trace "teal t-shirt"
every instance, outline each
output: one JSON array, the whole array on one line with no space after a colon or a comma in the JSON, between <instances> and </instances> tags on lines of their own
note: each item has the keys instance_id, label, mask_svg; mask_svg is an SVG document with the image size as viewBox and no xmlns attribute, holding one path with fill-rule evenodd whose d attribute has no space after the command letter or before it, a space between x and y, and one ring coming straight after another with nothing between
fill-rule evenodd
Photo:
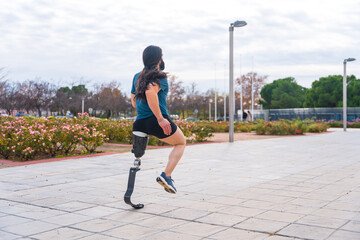
<instances>
[{"instance_id":1,"label":"teal t-shirt","mask_svg":"<svg viewBox=\"0 0 360 240\"><path fill-rule=\"evenodd\" d=\"M169 89L168 88L168 82L166 78L162 79L160 79L160 86L161 90L158 92L159 106L162 114L167 115L169 115L167 108L167 105L166 100ZM137 119L142 119L153 116L154 115L149 106L147 102L148 101L136 100ZM132 94L136 94L136 87L138 78L140 74L140 72L136 74L135 75L133 79L131 92Z\"/></svg>"}]
</instances>

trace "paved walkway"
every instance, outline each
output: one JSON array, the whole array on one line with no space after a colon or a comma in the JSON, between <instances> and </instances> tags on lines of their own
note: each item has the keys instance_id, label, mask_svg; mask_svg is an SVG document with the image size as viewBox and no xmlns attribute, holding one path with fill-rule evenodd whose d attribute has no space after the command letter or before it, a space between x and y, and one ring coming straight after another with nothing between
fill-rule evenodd
<instances>
[{"instance_id":1,"label":"paved walkway","mask_svg":"<svg viewBox=\"0 0 360 240\"><path fill-rule=\"evenodd\" d=\"M164 167L170 149L148 150L143 159L142 170L138 173L135 191L132 200L136 203L144 203L145 207L140 210L133 210L122 201L126 187L129 168L133 161L133 155L129 153L70 160L0 169L0 240L21 239L80 239L84 240L129 239L255 239L279 240L300 239L360 239L360 131L350 129L345 133L341 131L313 136L292 137L200 145L187 147L184 157L173 175L179 191L176 195L167 194L154 180Z\"/></svg>"}]
</instances>

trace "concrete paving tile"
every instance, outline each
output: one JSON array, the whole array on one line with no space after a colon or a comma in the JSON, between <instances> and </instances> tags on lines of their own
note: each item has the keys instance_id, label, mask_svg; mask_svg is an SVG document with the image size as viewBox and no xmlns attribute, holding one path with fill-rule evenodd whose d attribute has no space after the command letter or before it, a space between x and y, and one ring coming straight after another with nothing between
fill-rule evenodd
<instances>
[{"instance_id":1,"label":"concrete paving tile","mask_svg":"<svg viewBox=\"0 0 360 240\"><path fill-rule=\"evenodd\" d=\"M272 236L270 236L263 239L265 240L299 240L296 238L287 237L274 235Z\"/></svg>"},{"instance_id":2,"label":"concrete paving tile","mask_svg":"<svg viewBox=\"0 0 360 240\"><path fill-rule=\"evenodd\" d=\"M304 198L298 198L294 200L289 203L302 206L316 207L319 208L323 207L330 202L327 201L319 200L308 199Z\"/></svg>"},{"instance_id":3,"label":"concrete paving tile","mask_svg":"<svg viewBox=\"0 0 360 240\"><path fill-rule=\"evenodd\" d=\"M332 228L336 229L344 225L348 220L339 219L335 218L324 217L318 216L308 215L298 220L296 223L298 223L306 225L319 226L321 227Z\"/></svg>"},{"instance_id":4,"label":"concrete paving tile","mask_svg":"<svg viewBox=\"0 0 360 240\"><path fill-rule=\"evenodd\" d=\"M116 238L127 239L147 239L149 236L161 231L161 230L149 228L141 226L130 224L123 226L106 231L102 232L103 235L108 235Z\"/></svg>"},{"instance_id":5,"label":"concrete paving tile","mask_svg":"<svg viewBox=\"0 0 360 240\"><path fill-rule=\"evenodd\" d=\"M315 192L310 193L308 194L304 194L302 197L302 198L318 200L326 201L330 201L329 202L334 200L338 198L338 195L332 194L320 194L315 191Z\"/></svg>"},{"instance_id":6,"label":"concrete paving tile","mask_svg":"<svg viewBox=\"0 0 360 240\"><path fill-rule=\"evenodd\" d=\"M114 240L119 239L121 238L117 238L113 237L100 234L92 234L94 235L90 235L83 238L79 238L79 240L81 239L82 240Z\"/></svg>"},{"instance_id":7,"label":"concrete paving tile","mask_svg":"<svg viewBox=\"0 0 360 240\"><path fill-rule=\"evenodd\" d=\"M163 198L168 205L178 207L187 207L198 203L197 201L181 199L171 199ZM155 202L152 203L157 203L162 202L161 199L160 200L156 200Z\"/></svg>"},{"instance_id":8,"label":"concrete paving tile","mask_svg":"<svg viewBox=\"0 0 360 240\"><path fill-rule=\"evenodd\" d=\"M170 217L187 220L194 220L198 218L203 217L211 213L207 211L205 211L197 210L184 208L181 208L162 214L162 216Z\"/></svg>"},{"instance_id":9,"label":"concrete paving tile","mask_svg":"<svg viewBox=\"0 0 360 240\"><path fill-rule=\"evenodd\" d=\"M304 195L304 192L293 191L287 190L289 189L285 189L283 190L276 190L276 191L271 193L271 194L279 196L292 197L299 197Z\"/></svg>"},{"instance_id":10,"label":"concrete paving tile","mask_svg":"<svg viewBox=\"0 0 360 240\"><path fill-rule=\"evenodd\" d=\"M265 184L264 183L262 184L251 187L245 189L247 193L251 193L255 194L262 196L260 195L270 194L274 192L278 191L278 189L271 189L267 188ZM262 187L259 187L260 186Z\"/></svg>"},{"instance_id":11,"label":"concrete paving tile","mask_svg":"<svg viewBox=\"0 0 360 240\"><path fill-rule=\"evenodd\" d=\"M8 215L6 216L0 217L0 228L2 228L8 226L15 225L27 222L33 221L32 219L26 218L21 217L12 215Z\"/></svg>"},{"instance_id":12,"label":"concrete paving tile","mask_svg":"<svg viewBox=\"0 0 360 240\"><path fill-rule=\"evenodd\" d=\"M247 217L242 217L240 216L227 214L217 213L211 213L211 214L204 217L202 217L196 220L198 222L206 223L211 224L225 226L232 226L245 220L246 218Z\"/></svg>"},{"instance_id":13,"label":"concrete paving tile","mask_svg":"<svg viewBox=\"0 0 360 240\"><path fill-rule=\"evenodd\" d=\"M133 211L124 211L110 215L103 217L104 219L108 219L121 222L130 223L137 222L141 220L153 217L154 216L150 214L140 213L135 210Z\"/></svg>"},{"instance_id":14,"label":"concrete paving tile","mask_svg":"<svg viewBox=\"0 0 360 240\"><path fill-rule=\"evenodd\" d=\"M310 187L305 187L297 186L293 185L293 186L286 187L286 190L300 192L306 193L310 193L310 192L314 191L314 189Z\"/></svg>"},{"instance_id":15,"label":"concrete paving tile","mask_svg":"<svg viewBox=\"0 0 360 240\"><path fill-rule=\"evenodd\" d=\"M69 202L61 204L60 204L53 206L55 208L60 210L71 211L75 211L82 210L88 208L93 207L96 205L87 203L76 201L72 201L74 202Z\"/></svg>"},{"instance_id":16,"label":"concrete paving tile","mask_svg":"<svg viewBox=\"0 0 360 240\"><path fill-rule=\"evenodd\" d=\"M292 213L283 212L273 211L267 211L267 212L257 215L256 218L271 220L277 221L290 223L294 222L299 219L303 217L304 215Z\"/></svg>"},{"instance_id":17,"label":"concrete paving tile","mask_svg":"<svg viewBox=\"0 0 360 240\"><path fill-rule=\"evenodd\" d=\"M272 202L257 200L249 200L240 204L240 206L247 207L257 208L262 209L271 209L275 206L280 204Z\"/></svg>"},{"instance_id":18,"label":"concrete paving tile","mask_svg":"<svg viewBox=\"0 0 360 240\"><path fill-rule=\"evenodd\" d=\"M67 213L61 215L55 216L48 218L43 219L42 221L55 224L62 226L66 226L82 222L90 220L95 218L91 216L87 216L73 213Z\"/></svg>"},{"instance_id":19,"label":"concrete paving tile","mask_svg":"<svg viewBox=\"0 0 360 240\"><path fill-rule=\"evenodd\" d=\"M320 216L329 218L333 218L349 220L353 219L355 216L359 214L358 212L348 211L337 210L331 209L325 207L314 211L311 214L311 215Z\"/></svg>"},{"instance_id":20,"label":"concrete paving tile","mask_svg":"<svg viewBox=\"0 0 360 240\"><path fill-rule=\"evenodd\" d=\"M208 224L194 222L190 222L176 227L174 227L170 230L172 231L187 234L193 235L201 237L206 237L208 236L224 230L227 228Z\"/></svg>"},{"instance_id":21,"label":"concrete paving tile","mask_svg":"<svg viewBox=\"0 0 360 240\"><path fill-rule=\"evenodd\" d=\"M278 221L261 219L255 218L250 218L234 226L234 228L239 228L244 230L248 230L262 232L271 233L275 233L284 228L284 227L289 225L289 223L287 222L282 222Z\"/></svg>"},{"instance_id":22,"label":"concrete paving tile","mask_svg":"<svg viewBox=\"0 0 360 240\"><path fill-rule=\"evenodd\" d=\"M278 190L286 188L286 186L277 184L268 183L264 183L256 186L257 188L261 188L269 190ZM274 191L270 191L268 192L272 192Z\"/></svg>"},{"instance_id":23,"label":"concrete paving tile","mask_svg":"<svg viewBox=\"0 0 360 240\"><path fill-rule=\"evenodd\" d=\"M223 213L236 215L246 217L253 217L258 215L266 211L267 210L253 208L243 207L239 206L241 207L233 206L235 207L232 207L221 209L222 210L218 213Z\"/></svg>"},{"instance_id":24,"label":"concrete paving tile","mask_svg":"<svg viewBox=\"0 0 360 240\"><path fill-rule=\"evenodd\" d=\"M94 217L102 217L116 213L123 211L115 208L106 207L102 206L96 206L94 207L93 207L77 211L73 212L77 214L84 215Z\"/></svg>"},{"instance_id":25,"label":"concrete paving tile","mask_svg":"<svg viewBox=\"0 0 360 240\"><path fill-rule=\"evenodd\" d=\"M156 214L162 214L167 212L172 211L178 208L179 207L170 206L165 204L161 204L151 203L146 205L145 206L145 207L141 209L137 210L140 212Z\"/></svg>"},{"instance_id":26,"label":"concrete paving tile","mask_svg":"<svg viewBox=\"0 0 360 240\"><path fill-rule=\"evenodd\" d=\"M178 233L173 232L169 231L164 231L159 233L146 237L147 240L163 240L167 239L176 240L198 240L203 239L203 238L191 235Z\"/></svg>"},{"instance_id":27,"label":"concrete paving tile","mask_svg":"<svg viewBox=\"0 0 360 240\"><path fill-rule=\"evenodd\" d=\"M0 208L0 212L7 214L15 214L27 211L29 208L29 206L21 204L18 205L6 207L2 207Z\"/></svg>"},{"instance_id":28,"label":"concrete paving tile","mask_svg":"<svg viewBox=\"0 0 360 240\"><path fill-rule=\"evenodd\" d=\"M6 232L0 230L0 239L9 240L19 239L21 236Z\"/></svg>"},{"instance_id":29,"label":"concrete paving tile","mask_svg":"<svg viewBox=\"0 0 360 240\"><path fill-rule=\"evenodd\" d=\"M218 211L222 211L220 210L229 206L226 205L215 203L200 201L202 202L195 203L197 204L187 206L187 208L192 209L206 211L211 212Z\"/></svg>"},{"instance_id":30,"label":"concrete paving tile","mask_svg":"<svg viewBox=\"0 0 360 240\"><path fill-rule=\"evenodd\" d=\"M42 208L42 209L31 210L27 209L27 211L16 213L16 215L21 217L35 219L35 220L39 220L51 217L58 216L64 214L68 213L67 212L59 211L46 208Z\"/></svg>"},{"instance_id":31,"label":"concrete paving tile","mask_svg":"<svg viewBox=\"0 0 360 240\"><path fill-rule=\"evenodd\" d=\"M312 239L325 239L331 235L334 231L334 229L324 228L298 224L291 224L278 232L279 235L283 235L291 237L301 238Z\"/></svg>"},{"instance_id":32,"label":"concrete paving tile","mask_svg":"<svg viewBox=\"0 0 360 240\"><path fill-rule=\"evenodd\" d=\"M239 239L254 240L261 240L268 236L268 235L261 233L254 232L243 230L231 228L229 228L225 230L210 236L209 238L211 239L222 240L226 239L231 240Z\"/></svg>"},{"instance_id":33,"label":"concrete paving tile","mask_svg":"<svg viewBox=\"0 0 360 240\"><path fill-rule=\"evenodd\" d=\"M304 206L295 205L287 203L285 204L284 204L276 206L270 210L281 212L294 213L298 214L307 215L312 213L318 209L319 208L314 207Z\"/></svg>"},{"instance_id":34,"label":"concrete paving tile","mask_svg":"<svg viewBox=\"0 0 360 240\"><path fill-rule=\"evenodd\" d=\"M88 221L79 223L72 225L69 226L72 228L74 228L86 231L91 232L97 233L112 229L113 228L119 227L126 224L118 221L115 221L107 219L106 219L99 218Z\"/></svg>"},{"instance_id":35,"label":"concrete paving tile","mask_svg":"<svg viewBox=\"0 0 360 240\"><path fill-rule=\"evenodd\" d=\"M187 223L187 221L183 220L166 217L158 216L153 216L153 217L138 221L133 224L156 229L164 229L162 230L170 229L173 227L181 225Z\"/></svg>"},{"instance_id":36,"label":"concrete paving tile","mask_svg":"<svg viewBox=\"0 0 360 240\"><path fill-rule=\"evenodd\" d=\"M336 210L353 211L360 211L360 204L358 204L355 202L351 203L338 201L334 201L326 205L326 208L334 209Z\"/></svg>"},{"instance_id":37,"label":"concrete paving tile","mask_svg":"<svg viewBox=\"0 0 360 240\"><path fill-rule=\"evenodd\" d=\"M246 199L242 199L231 197L222 196L218 196L213 198L212 198L208 200L208 202L221 204L226 205L237 205L245 201L246 201Z\"/></svg>"},{"instance_id":38,"label":"concrete paving tile","mask_svg":"<svg viewBox=\"0 0 360 240\"><path fill-rule=\"evenodd\" d=\"M349 221L349 222L340 228L343 230L352 231L356 232L360 232L360 221Z\"/></svg>"},{"instance_id":39,"label":"concrete paving tile","mask_svg":"<svg viewBox=\"0 0 360 240\"><path fill-rule=\"evenodd\" d=\"M2 230L8 232L22 236L27 236L32 235L43 232L59 228L59 225L57 225L40 221L31 221L33 222L28 222L10 226L2 228Z\"/></svg>"},{"instance_id":40,"label":"concrete paving tile","mask_svg":"<svg viewBox=\"0 0 360 240\"><path fill-rule=\"evenodd\" d=\"M261 200L264 201L276 203L285 203L295 199L294 197L282 196L276 195L270 194L268 194L263 196L262 195ZM274 193L276 194L276 192Z\"/></svg>"},{"instance_id":41,"label":"concrete paving tile","mask_svg":"<svg viewBox=\"0 0 360 240\"><path fill-rule=\"evenodd\" d=\"M338 230L327 239L330 240L359 240L360 238L360 233L358 232L352 232L348 231Z\"/></svg>"},{"instance_id":42,"label":"concrete paving tile","mask_svg":"<svg viewBox=\"0 0 360 240\"><path fill-rule=\"evenodd\" d=\"M63 204L71 201L68 199L61 198L57 197L50 197L52 198L39 199L41 200L34 201L31 203L40 206L47 206L51 207L55 205Z\"/></svg>"},{"instance_id":43,"label":"concrete paving tile","mask_svg":"<svg viewBox=\"0 0 360 240\"><path fill-rule=\"evenodd\" d=\"M32 235L33 238L41 240L58 239L78 239L87 236L91 235L92 233L85 231L83 231L76 229L65 227L61 227L63 228L60 228L45 232L40 234Z\"/></svg>"}]
</instances>

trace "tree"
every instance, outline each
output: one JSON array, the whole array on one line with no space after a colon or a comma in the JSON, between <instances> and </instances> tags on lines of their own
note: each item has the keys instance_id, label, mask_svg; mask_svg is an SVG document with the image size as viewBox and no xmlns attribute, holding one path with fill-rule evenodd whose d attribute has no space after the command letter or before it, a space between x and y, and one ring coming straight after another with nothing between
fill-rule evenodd
<instances>
[{"instance_id":1,"label":"tree","mask_svg":"<svg viewBox=\"0 0 360 240\"><path fill-rule=\"evenodd\" d=\"M100 105L100 107L108 112L107 117L112 117L115 115L119 115L117 114L121 111L125 111L128 107L128 102L126 96L122 93L120 89L119 90L120 85L114 81L108 84L102 84L100 89L101 89L100 93L98 94Z\"/></svg>"},{"instance_id":2,"label":"tree","mask_svg":"<svg viewBox=\"0 0 360 240\"><path fill-rule=\"evenodd\" d=\"M42 110L48 110L55 91L54 90L53 86L49 83L44 81L36 80L30 80L20 84L20 86L21 100L23 108L37 111L39 117L43 116L42 115Z\"/></svg>"},{"instance_id":3,"label":"tree","mask_svg":"<svg viewBox=\"0 0 360 240\"><path fill-rule=\"evenodd\" d=\"M289 78L279 79L273 82L264 86L261 91L261 98L260 103L264 105L262 106L266 109L299 108L303 106L305 98L305 94L306 88L302 87L303 86L298 85L294 78L288 77Z\"/></svg>"},{"instance_id":4,"label":"tree","mask_svg":"<svg viewBox=\"0 0 360 240\"><path fill-rule=\"evenodd\" d=\"M53 112L57 111L59 115L65 116L69 108L72 99L70 99L69 95L71 91L69 87L60 87L56 92L51 102L50 107L51 111Z\"/></svg>"},{"instance_id":5,"label":"tree","mask_svg":"<svg viewBox=\"0 0 360 240\"><path fill-rule=\"evenodd\" d=\"M351 76L349 79L348 88L348 104L346 104L350 107L360 107L360 79L356 79L355 76Z\"/></svg>"},{"instance_id":6,"label":"tree","mask_svg":"<svg viewBox=\"0 0 360 240\"><path fill-rule=\"evenodd\" d=\"M3 82L1 83L0 94L0 107L6 110L6 111L8 115L12 115L13 111L14 110L18 108L19 108L19 95L20 95L19 91L18 84L14 83Z\"/></svg>"},{"instance_id":7,"label":"tree","mask_svg":"<svg viewBox=\"0 0 360 240\"><path fill-rule=\"evenodd\" d=\"M340 75L332 75L334 76L323 77L318 80L314 81L311 88L306 91L305 98L305 102L304 107L308 107L312 108L319 107L342 107L342 85L343 77Z\"/></svg>"},{"instance_id":8,"label":"tree","mask_svg":"<svg viewBox=\"0 0 360 240\"><path fill-rule=\"evenodd\" d=\"M245 75L242 75L241 78L236 78L236 84L238 89L235 93L235 99L237 99L235 102L235 107L236 109L240 109L240 84L242 87L243 107L246 108L250 108L251 106L251 96L252 84L253 82L254 96L254 103L256 104L259 102L260 98L260 92L261 88L265 85L265 82L268 76L264 75L265 76L261 76L254 72L250 72Z\"/></svg>"},{"instance_id":9,"label":"tree","mask_svg":"<svg viewBox=\"0 0 360 240\"><path fill-rule=\"evenodd\" d=\"M168 81L169 87L169 92L167 102L168 108L171 113L177 113L178 111L182 111L183 117L185 117L185 106L184 101L185 89L183 86L183 82L181 81L176 81L177 77L175 76L170 76Z\"/></svg>"}]
</instances>

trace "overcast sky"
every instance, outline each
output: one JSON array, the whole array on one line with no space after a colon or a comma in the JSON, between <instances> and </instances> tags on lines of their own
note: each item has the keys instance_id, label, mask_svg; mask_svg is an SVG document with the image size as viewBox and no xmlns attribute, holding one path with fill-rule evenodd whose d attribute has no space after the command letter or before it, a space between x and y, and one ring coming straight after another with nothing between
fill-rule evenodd
<instances>
[{"instance_id":1,"label":"overcast sky","mask_svg":"<svg viewBox=\"0 0 360 240\"><path fill-rule=\"evenodd\" d=\"M320 77L336 74L342 74L343 68L342 62L344 58L355 57L357 61L349 63L347 69L349 74L353 74L360 78L360 0L354 0L304 0L300 1L290 0L254 0L250 1L236 0L207 1L135 0L60 0L56 1L44 0L20 0L12 1L0 0L0 67L5 67L9 79L16 81L39 78L61 85L65 85L83 78L87 83L105 83L114 80L120 82L123 90L130 90L133 75L142 69L142 50L149 45L157 45L162 48L167 71L175 75L187 85L195 81L201 91L216 87L221 92L228 88L229 24L237 20L247 20L248 26L235 29L234 34L235 77L253 70L261 75L268 75L268 82L290 76L294 77L301 86L310 87L311 83Z\"/></svg>"}]
</instances>

